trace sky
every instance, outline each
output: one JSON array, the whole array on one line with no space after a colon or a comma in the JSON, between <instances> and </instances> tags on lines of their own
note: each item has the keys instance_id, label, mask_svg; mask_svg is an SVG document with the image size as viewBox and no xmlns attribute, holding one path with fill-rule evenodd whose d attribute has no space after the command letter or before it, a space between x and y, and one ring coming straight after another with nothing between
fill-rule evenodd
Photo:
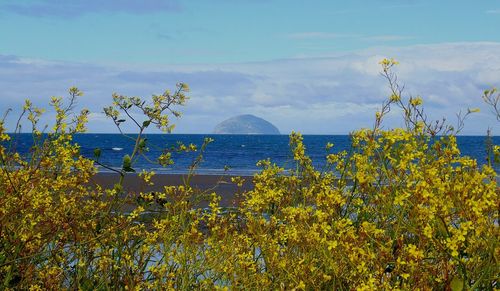
<instances>
[{"instance_id":1,"label":"sky","mask_svg":"<svg viewBox=\"0 0 500 291\"><path fill-rule=\"evenodd\" d=\"M174 88L177 82L185 82L191 87L190 98L185 107L178 109L184 113L176 122L176 133L209 133L220 121L238 114L253 114L272 122L285 134L293 130L308 134L346 134L356 129L372 126L375 112L389 95L387 83L381 76L379 61L385 57L394 57L401 63L395 70L401 83L405 85L405 97L421 95L430 119L446 118L454 124L458 112L479 107L481 112L470 116L462 133L484 135L488 128L500 136L500 124L481 99L482 92L500 83L500 0L463 1L387 0L319 1L269 0L24 0L0 0L0 112L12 108L6 123L12 127L26 97L39 106L46 107L51 96L65 96L69 87L78 86L85 94L77 105L92 110L88 127L90 132L116 132L113 123L102 115L102 108L110 104L113 91L125 95L146 97ZM400 112L393 110L384 125L388 128L402 125ZM48 111L43 121L48 122L54 115Z\"/></svg>"}]
</instances>

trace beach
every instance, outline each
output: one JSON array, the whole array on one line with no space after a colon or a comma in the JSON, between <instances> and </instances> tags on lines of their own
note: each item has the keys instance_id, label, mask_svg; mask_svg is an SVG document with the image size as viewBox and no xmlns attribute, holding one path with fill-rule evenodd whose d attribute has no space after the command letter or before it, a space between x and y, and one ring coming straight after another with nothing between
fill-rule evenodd
<instances>
[{"instance_id":1,"label":"beach","mask_svg":"<svg viewBox=\"0 0 500 291\"><path fill-rule=\"evenodd\" d=\"M240 189L236 185L230 181L233 176L225 175L213 175L201 174L191 176L190 181L190 185L196 190L210 193L214 192L221 196L220 207L234 207L238 205L238 201L234 196L239 190L239 193L253 189L252 176L243 176L244 182ZM188 174L156 174L150 179L155 185L148 185L135 173L127 173L123 183L123 188L124 192L133 195L137 195L142 192L159 192L163 191L165 186L178 186L185 185L188 178ZM99 185L104 188L112 188L120 179L119 173L99 173L90 179L91 185ZM209 203L205 201L200 203L197 207L207 207Z\"/></svg>"}]
</instances>

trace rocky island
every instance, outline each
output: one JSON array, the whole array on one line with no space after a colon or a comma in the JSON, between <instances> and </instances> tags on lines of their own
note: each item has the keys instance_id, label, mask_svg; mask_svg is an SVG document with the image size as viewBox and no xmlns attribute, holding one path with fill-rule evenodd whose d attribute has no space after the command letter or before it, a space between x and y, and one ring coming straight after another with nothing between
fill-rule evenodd
<instances>
[{"instance_id":1,"label":"rocky island","mask_svg":"<svg viewBox=\"0 0 500 291\"><path fill-rule=\"evenodd\" d=\"M269 122L261 118L248 114L233 117L223 121L217 125L214 129L213 134L251 134L276 135L280 134L278 128Z\"/></svg>"}]
</instances>

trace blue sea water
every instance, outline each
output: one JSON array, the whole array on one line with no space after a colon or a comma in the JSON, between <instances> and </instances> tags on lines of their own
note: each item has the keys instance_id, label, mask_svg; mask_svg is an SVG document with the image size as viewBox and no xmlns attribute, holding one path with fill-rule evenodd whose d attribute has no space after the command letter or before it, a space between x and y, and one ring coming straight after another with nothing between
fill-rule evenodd
<instances>
[{"instance_id":1,"label":"blue sea water","mask_svg":"<svg viewBox=\"0 0 500 291\"><path fill-rule=\"evenodd\" d=\"M147 155L153 159L161 153L162 149L176 146L178 142L200 146L206 137L213 138L213 142L209 144L203 155L203 161L196 172L203 174L223 174L225 166L230 168L226 173L233 175L249 175L258 171L257 162L268 158L273 162L286 168L290 168L294 165L289 146L289 137L285 135L209 135L187 134L152 134L146 135L149 151ZM81 155L93 158L95 148L100 148L102 153L99 161L114 168L120 168L125 154L131 154L135 142L119 134L96 134L89 133L74 135L74 141L80 145ZM304 135L304 143L306 147L306 152L311 158L316 167L320 168L325 165L327 152L324 146L329 142L335 144L331 152L337 152L350 149L350 137L346 135ZM171 173L186 173L198 153L183 153L179 154L173 153L174 164L164 168L141 157L134 166L134 170L152 169L158 172ZM462 154L477 159L479 164L486 163L486 136L457 136L457 142ZM30 134L19 134L17 144L17 151L21 153L28 153L30 149L32 138ZM493 137L493 142L500 145L500 137ZM105 169L100 167L100 171L108 171Z\"/></svg>"}]
</instances>

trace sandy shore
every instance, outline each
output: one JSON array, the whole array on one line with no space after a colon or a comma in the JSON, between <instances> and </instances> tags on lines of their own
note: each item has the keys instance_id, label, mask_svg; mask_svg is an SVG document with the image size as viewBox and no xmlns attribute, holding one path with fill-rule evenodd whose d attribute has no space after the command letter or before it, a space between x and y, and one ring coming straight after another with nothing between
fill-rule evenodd
<instances>
[{"instance_id":1,"label":"sandy shore","mask_svg":"<svg viewBox=\"0 0 500 291\"><path fill-rule=\"evenodd\" d=\"M231 176L209 175L196 175L191 177L190 185L197 190L215 192L222 198L220 205L226 207L237 206L237 202L234 198L235 194L238 190L237 186L231 182ZM185 185L187 176L182 174L157 174L152 178L153 186L147 186L134 172L126 175L123 186L125 192L133 195L142 192L159 191L163 191L164 186L176 186ZM105 188L111 188L118 182L120 178L119 174L113 173L99 173L91 179L91 183L99 185ZM246 176L243 186L239 191L246 191L253 189L252 177ZM198 207L206 207L208 203L201 203Z\"/></svg>"}]
</instances>

